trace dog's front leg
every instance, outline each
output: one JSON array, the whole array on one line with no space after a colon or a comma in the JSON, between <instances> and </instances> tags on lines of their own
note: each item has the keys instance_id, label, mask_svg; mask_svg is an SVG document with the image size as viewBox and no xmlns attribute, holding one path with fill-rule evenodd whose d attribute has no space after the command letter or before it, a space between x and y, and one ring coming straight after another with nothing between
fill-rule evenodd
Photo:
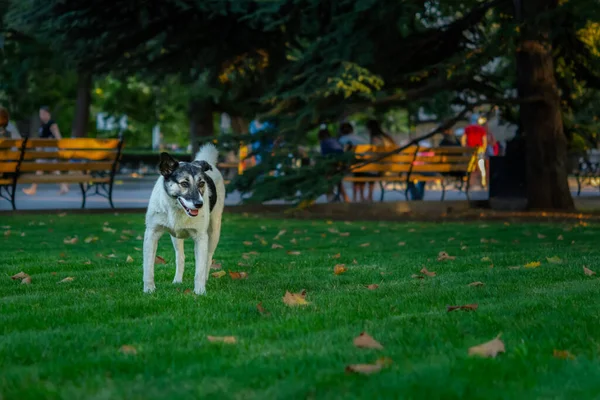
<instances>
[{"instance_id":1,"label":"dog's front leg","mask_svg":"<svg viewBox=\"0 0 600 400\"><path fill-rule=\"evenodd\" d=\"M209 267L208 262L208 236L205 232L194 238L195 242L195 263L196 267L195 274L195 285L194 292L199 295L205 294L206 290L207 272Z\"/></svg>"},{"instance_id":2,"label":"dog's front leg","mask_svg":"<svg viewBox=\"0 0 600 400\"><path fill-rule=\"evenodd\" d=\"M158 242L162 232L152 228L147 228L144 235L143 252L143 273L144 293L151 293L155 290L154 273L154 266Z\"/></svg>"},{"instance_id":3,"label":"dog's front leg","mask_svg":"<svg viewBox=\"0 0 600 400\"><path fill-rule=\"evenodd\" d=\"M184 240L171 236L171 239L175 250L176 260L176 271L175 276L173 282L174 284L181 283L182 281L184 270L185 261L184 246Z\"/></svg>"}]
</instances>

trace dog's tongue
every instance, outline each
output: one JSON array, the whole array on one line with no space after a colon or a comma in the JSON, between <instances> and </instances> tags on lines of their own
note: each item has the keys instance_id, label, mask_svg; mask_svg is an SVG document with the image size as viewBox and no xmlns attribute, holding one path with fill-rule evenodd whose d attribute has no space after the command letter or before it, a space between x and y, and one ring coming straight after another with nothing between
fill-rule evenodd
<instances>
[{"instance_id":1,"label":"dog's tongue","mask_svg":"<svg viewBox=\"0 0 600 400\"><path fill-rule=\"evenodd\" d=\"M198 214L198 210L196 209L194 210L189 210L190 215L195 216L199 215Z\"/></svg>"}]
</instances>

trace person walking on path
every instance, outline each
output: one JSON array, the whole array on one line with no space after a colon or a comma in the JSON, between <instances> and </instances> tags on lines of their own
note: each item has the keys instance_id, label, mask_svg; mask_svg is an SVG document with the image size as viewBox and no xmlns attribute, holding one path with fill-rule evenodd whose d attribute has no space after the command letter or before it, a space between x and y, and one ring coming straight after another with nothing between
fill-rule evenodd
<instances>
[{"instance_id":1,"label":"person walking on path","mask_svg":"<svg viewBox=\"0 0 600 400\"><path fill-rule=\"evenodd\" d=\"M45 106L41 106L39 110L39 116L42 124L39 130L39 137L42 139L62 139L60 131L57 124L52 118L49 108ZM37 184L33 183L29 188L23 189L23 192L27 195L35 195L37 191ZM60 187L59 194L63 195L69 192L68 184L62 183L58 186ZM39 175L43 174L42 170L37 172L38 176ZM45 161L44 159L39 161Z\"/></svg>"}]
</instances>

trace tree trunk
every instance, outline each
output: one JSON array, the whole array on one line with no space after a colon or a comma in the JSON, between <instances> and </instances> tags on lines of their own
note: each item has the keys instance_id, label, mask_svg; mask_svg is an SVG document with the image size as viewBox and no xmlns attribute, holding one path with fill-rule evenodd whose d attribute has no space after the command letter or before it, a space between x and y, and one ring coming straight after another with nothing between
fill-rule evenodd
<instances>
[{"instance_id":1,"label":"tree trunk","mask_svg":"<svg viewBox=\"0 0 600 400\"><path fill-rule=\"evenodd\" d=\"M233 133L239 135L248 133L249 128L249 124L248 121L244 118L240 116L231 116L231 120L232 128Z\"/></svg>"},{"instance_id":2,"label":"tree trunk","mask_svg":"<svg viewBox=\"0 0 600 400\"><path fill-rule=\"evenodd\" d=\"M192 156L193 157L199 149L201 142L204 143L203 138L214 136L213 105L210 100L201 101L192 99L189 104L190 137Z\"/></svg>"},{"instance_id":3,"label":"tree trunk","mask_svg":"<svg viewBox=\"0 0 600 400\"><path fill-rule=\"evenodd\" d=\"M527 205L529 209L560 210L571 210L575 208L568 183L567 160L567 140L564 134L560 103L560 98L556 80L551 44L549 38L550 23L541 19L540 15L556 7L557 0L515 0L517 16L522 17L521 38L517 53L518 90L520 99L536 98L541 100L524 102L520 108L520 122L526 142Z\"/></svg>"},{"instance_id":4,"label":"tree trunk","mask_svg":"<svg viewBox=\"0 0 600 400\"><path fill-rule=\"evenodd\" d=\"M78 78L77 94L75 112L74 120L72 128L72 137L87 137L90 112L91 96L92 76L87 73L79 73Z\"/></svg>"}]
</instances>

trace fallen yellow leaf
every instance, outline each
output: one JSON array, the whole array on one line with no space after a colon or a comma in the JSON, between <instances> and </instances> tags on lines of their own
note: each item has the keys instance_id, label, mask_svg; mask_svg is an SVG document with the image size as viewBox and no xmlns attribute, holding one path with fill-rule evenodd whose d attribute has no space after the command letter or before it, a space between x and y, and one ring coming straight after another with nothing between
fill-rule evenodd
<instances>
[{"instance_id":1,"label":"fallen yellow leaf","mask_svg":"<svg viewBox=\"0 0 600 400\"><path fill-rule=\"evenodd\" d=\"M129 263L130 263L134 261L132 257L129 255L128 255L126 259L126 262Z\"/></svg>"},{"instance_id":2,"label":"fallen yellow leaf","mask_svg":"<svg viewBox=\"0 0 600 400\"><path fill-rule=\"evenodd\" d=\"M226 272L222 270L217 272L211 273L211 276L215 278L220 278L226 275Z\"/></svg>"},{"instance_id":3,"label":"fallen yellow leaf","mask_svg":"<svg viewBox=\"0 0 600 400\"><path fill-rule=\"evenodd\" d=\"M482 282L476 281L477 282L473 282L469 284L467 285L469 286L475 287L482 286L486 285Z\"/></svg>"},{"instance_id":4,"label":"fallen yellow leaf","mask_svg":"<svg viewBox=\"0 0 600 400\"><path fill-rule=\"evenodd\" d=\"M245 241L242 243L246 246L252 246L253 242L249 241Z\"/></svg>"},{"instance_id":5,"label":"fallen yellow leaf","mask_svg":"<svg viewBox=\"0 0 600 400\"><path fill-rule=\"evenodd\" d=\"M362 374L367 375L375 373L381 371L385 367L391 364L391 360L389 359L383 358L378 360L373 364L356 364L348 365L345 369L346 373L347 372Z\"/></svg>"},{"instance_id":6,"label":"fallen yellow leaf","mask_svg":"<svg viewBox=\"0 0 600 400\"><path fill-rule=\"evenodd\" d=\"M384 348L382 345L366 332L362 332L360 335L353 340L353 344L357 347L359 348L380 349L380 350Z\"/></svg>"},{"instance_id":7,"label":"fallen yellow leaf","mask_svg":"<svg viewBox=\"0 0 600 400\"><path fill-rule=\"evenodd\" d=\"M480 260L483 262L490 262L492 261L491 258L486 256L487 257L484 257Z\"/></svg>"},{"instance_id":8,"label":"fallen yellow leaf","mask_svg":"<svg viewBox=\"0 0 600 400\"><path fill-rule=\"evenodd\" d=\"M274 243L275 244L272 244L271 248L274 249L282 249L283 247L282 245Z\"/></svg>"},{"instance_id":9,"label":"fallen yellow leaf","mask_svg":"<svg viewBox=\"0 0 600 400\"><path fill-rule=\"evenodd\" d=\"M21 280L30 276L22 271L16 274L11 277L12 280Z\"/></svg>"},{"instance_id":10,"label":"fallen yellow leaf","mask_svg":"<svg viewBox=\"0 0 600 400\"><path fill-rule=\"evenodd\" d=\"M129 355L133 355L137 354L137 349L134 347L130 345L123 345L119 350L121 353Z\"/></svg>"},{"instance_id":11,"label":"fallen yellow leaf","mask_svg":"<svg viewBox=\"0 0 600 400\"><path fill-rule=\"evenodd\" d=\"M67 277L62 280L56 283L64 283L73 281L75 279L72 277Z\"/></svg>"},{"instance_id":12,"label":"fallen yellow leaf","mask_svg":"<svg viewBox=\"0 0 600 400\"><path fill-rule=\"evenodd\" d=\"M103 229L104 232L112 233L112 234L116 233L116 229L111 228L106 226L104 226Z\"/></svg>"},{"instance_id":13,"label":"fallen yellow leaf","mask_svg":"<svg viewBox=\"0 0 600 400\"><path fill-rule=\"evenodd\" d=\"M84 239L84 242L88 244L94 242L98 240L98 237L94 236L89 236Z\"/></svg>"},{"instance_id":14,"label":"fallen yellow leaf","mask_svg":"<svg viewBox=\"0 0 600 400\"><path fill-rule=\"evenodd\" d=\"M596 272L593 271L584 266L583 269L585 275L590 276L596 275Z\"/></svg>"},{"instance_id":15,"label":"fallen yellow leaf","mask_svg":"<svg viewBox=\"0 0 600 400\"><path fill-rule=\"evenodd\" d=\"M206 339L210 342L214 342L230 344L234 344L238 341L237 340L235 336L212 336L208 335Z\"/></svg>"},{"instance_id":16,"label":"fallen yellow leaf","mask_svg":"<svg viewBox=\"0 0 600 400\"><path fill-rule=\"evenodd\" d=\"M500 334L495 339L477 346L469 348L468 353L470 355L477 355L477 356L494 358L500 353L505 353L505 346L502 340L500 340Z\"/></svg>"},{"instance_id":17,"label":"fallen yellow leaf","mask_svg":"<svg viewBox=\"0 0 600 400\"><path fill-rule=\"evenodd\" d=\"M398 246L405 246L406 244L406 242L400 242L399 241Z\"/></svg>"},{"instance_id":18,"label":"fallen yellow leaf","mask_svg":"<svg viewBox=\"0 0 600 400\"><path fill-rule=\"evenodd\" d=\"M438 261L453 260L457 257L453 256L449 256L449 254L443 251L438 254L438 258L437 259Z\"/></svg>"},{"instance_id":19,"label":"fallen yellow leaf","mask_svg":"<svg viewBox=\"0 0 600 400\"><path fill-rule=\"evenodd\" d=\"M429 271L424 267L423 267L420 272L425 275L426 275L430 277L435 277L436 275L436 273L431 271Z\"/></svg>"},{"instance_id":20,"label":"fallen yellow leaf","mask_svg":"<svg viewBox=\"0 0 600 400\"><path fill-rule=\"evenodd\" d=\"M78 243L78 239L79 240L77 237L73 237L73 238L68 237L63 240L63 243L68 244L74 244Z\"/></svg>"},{"instance_id":21,"label":"fallen yellow leaf","mask_svg":"<svg viewBox=\"0 0 600 400\"><path fill-rule=\"evenodd\" d=\"M305 300L306 295L306 291L304 290L300 293L291 293L287 290L283 298L283 302L287 305L290 306L297 306L310 304Z\"/></svg>"},{"instance_id":22,"label":"fallen yellow leaf","mask_svg":"<svg viewBox=\"0 0 600 400\"><path fill-rule=\"evenodd\" d=\"M554 349L553 352L553 357L560 359L567 359L574 360L575 358L569 351L565 350L558 350Z\"/></svg>"},{"instance_id":23,"label":"fallen yellow leaf","mask_svg":"<svg viewBox=\"0 0 600 400\"><path fill-rule=\"evenodd\" d=\"M557 256L552 256L554 257L548 257L546 258L549 263L556 264L560 264L562 263L562 259Z\"/></svg>"},{"instance_id":24,"label":"fallen yellow leaf","mask_svg":"<svg viewBox=\"0 0 600 400\"><path fill-rule=\"evenodd\" d=\"M29 276L27 276L21 280L21 284L31 284L31 277Z\"/></svg>"},{"instance_id":25,"label":"fallen yellow leaf","mask_svg":"<svg viewBox=\"0 0 600 400\"><path fill-rule=\"evenodd\" d=\"M540 266L541 264L541 262L537 261L533 261L535 262L530 262L524 265L525 268L536 268Z\"/></svg>"},{"instance_id":26,"label":"fallen yellow leaf","mask_svg":"<svg viewBox=\"0 0 600 400\"><path fill-rule=\"evenodd\" d=\"M299 251L288 251L287 254L289 255L293 255L298 256L296 255L301 255L301 252Z\"/></svg>"},{"instance_id":27,"label":"fallen yellow leaf","mask_svg":"<svg viewBox=\"0 0 600 400\"><path fill-rule=\"evenodd\" d=\"M245 272L231 272L230 270L229 274L232 280L246 279L248 276L249 275Z\"/></svg>"},{"instance_id":28,"label":"fallen yellow leaf","mask_svg":"<svg viewBox=\"0 0 600 400\"><path fill-rule=\"evenodd\" d=\"M337 264L334 268L334 273L335 275L339 275L344 273L348 270L347 269L344 264Z\"/></svg>"},{"instance_id":29,"label":"fallen yellow leaf","mask_svg":"<svg viewBox=\"0 0 600 400\"><path fill-rule=\"evenodd\" d=\"M332 256L330 257L333 259L337 259L341 257L341 253L338 253Z\"/></svg>"}]
</instances>

